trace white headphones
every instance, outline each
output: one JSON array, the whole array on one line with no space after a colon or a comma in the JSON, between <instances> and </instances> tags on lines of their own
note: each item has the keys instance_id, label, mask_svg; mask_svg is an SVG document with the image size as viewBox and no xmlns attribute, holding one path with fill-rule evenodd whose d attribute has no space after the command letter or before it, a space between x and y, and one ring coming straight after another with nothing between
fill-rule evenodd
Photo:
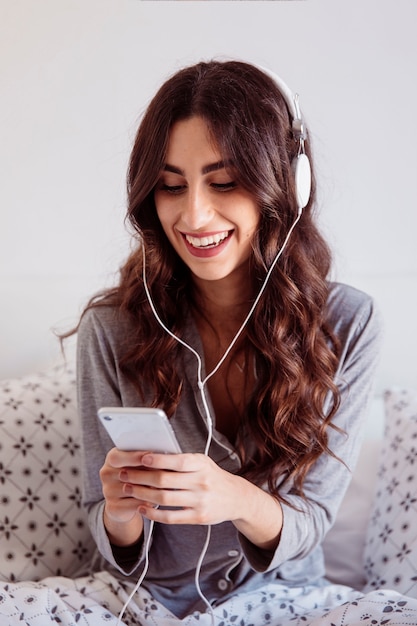
<instances>
[{"instance_id":1,"label":"white headphones","mask_svg":"<svg viewBox=\"0 0 417 626\"><path fill-rule=\"evenodd\" d=\"M260 70L272 79L280 91L285 101L292 119L292 131L294 138L299 144L298 155L293 159L292 166L295 179L295 183L299 213L306 206L309 200L311 191L311 167L308 157L305 153L304 142L307 137L307 135L299 104L299 98L298 94L294 94L287 85L280 77L270 70L262 66L258 66Z\"/></svg>"}]
</instances>

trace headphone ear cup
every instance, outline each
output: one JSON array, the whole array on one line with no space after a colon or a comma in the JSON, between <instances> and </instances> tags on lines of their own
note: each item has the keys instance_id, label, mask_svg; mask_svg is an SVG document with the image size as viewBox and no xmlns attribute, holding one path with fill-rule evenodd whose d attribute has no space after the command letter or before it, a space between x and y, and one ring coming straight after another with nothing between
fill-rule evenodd
<instances>
[{"instance_id":1,"label":"headphone ear cup","mask_svg":"<svg viewBox=\"0 0 417 626\"><path fill-rule=\"evenodd\" d=\"M301 153L292 161L292 166L294 174L298 207L301 211L308 203L311 192L311 169L310 162L306 154Z\"/></svg>"}]
</instances>

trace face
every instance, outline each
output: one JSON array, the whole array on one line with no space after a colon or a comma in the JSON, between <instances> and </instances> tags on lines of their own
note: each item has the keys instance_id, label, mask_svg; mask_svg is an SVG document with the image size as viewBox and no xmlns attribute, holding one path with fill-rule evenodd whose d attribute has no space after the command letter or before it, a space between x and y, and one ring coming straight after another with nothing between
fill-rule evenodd
<instances>
[{"instance_id":1,"label":"face","mask_svg":"<svg viewBox=\"0 0 417 626\"><path fill-rule=\"evenodd\" d=\"M165 233L175 250L197 279L213 281L221 280L229 276L239 276L238 270L245 270L251 251L251 241L259 223L260 212L252 196L234 180L232 163L225 163L210 137L206 122L198 116L175 123L171 130L165 164L155 191L155 202L158 216Z\"/></svg>"}]
</instances>

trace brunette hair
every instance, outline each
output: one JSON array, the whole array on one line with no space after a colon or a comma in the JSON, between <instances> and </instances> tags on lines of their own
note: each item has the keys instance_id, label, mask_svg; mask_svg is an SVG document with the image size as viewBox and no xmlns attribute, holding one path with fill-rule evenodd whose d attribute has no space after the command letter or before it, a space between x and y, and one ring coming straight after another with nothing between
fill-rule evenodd
<instances>
[{"instance_id":1,"label":"brunette hair","mask_svg":"<svg viewBox=\"0 0 417 626\"><path fill-rule=\"evenodd\" d=\"M181 346L163 331L154 318L144 292L140 238L146 243L147 282L161 317L174 333L181 337L192 294L190 272L174 251L162 229L155 209L154 190L163 167L171 128L175 122L197 116L204 119L222 157L232 162L235 180L252 194L259 206L260 216L259 228L254 238L251 274L258 289L296 216L298 210L291 164L300 146L292 135L290 115L279 88L270 77L252 65L236 61L199 63L179 71L165 82L150 103L139 127L132 151L128 173L128 219L139 235L138 245L121 269L119 285L89 302L87 308L110 304L132 317L134 330L119 365L141 394L145 388L153 390L154 405L163 407L169 415L173 414L181 396L182 378L178 366ZM329 453L327 429L338 406L339 394L333 381L338 355L337 341L326 321L327 281L331 260L329 249L314 223L312 212L315 201L314 175L310 199L291 238L245 331L245 342L256 355L257 381L238 431L254 442L255 453L248 457L238 435L243 475L259 484L266 481L271 492L281 499L277 484L289 479L296 493L303 494L303 482L308 471L322 453ZM311 150L307 140L305 148L311 162ZM329 397L330 408L324 408Z\"/></svg>"}]
</instances>

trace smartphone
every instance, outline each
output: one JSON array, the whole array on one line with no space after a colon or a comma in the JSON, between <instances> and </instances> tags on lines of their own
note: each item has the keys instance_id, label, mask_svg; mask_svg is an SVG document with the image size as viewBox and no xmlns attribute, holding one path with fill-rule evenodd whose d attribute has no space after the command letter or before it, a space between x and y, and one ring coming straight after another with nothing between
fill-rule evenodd
<instances>
[{"instance_id":1,"label":"smartphone","mask_svg":"<svg viewBox=\"0 0 417 626\"><path fill-rule=\"evenodd\" d=\"M181 449L178 443L171 425L164 411L156 408L101 407L98 411L98 417L117 448L128 451L140 450L161 453L180 453Z\"/></svg>"}]
</instances>

